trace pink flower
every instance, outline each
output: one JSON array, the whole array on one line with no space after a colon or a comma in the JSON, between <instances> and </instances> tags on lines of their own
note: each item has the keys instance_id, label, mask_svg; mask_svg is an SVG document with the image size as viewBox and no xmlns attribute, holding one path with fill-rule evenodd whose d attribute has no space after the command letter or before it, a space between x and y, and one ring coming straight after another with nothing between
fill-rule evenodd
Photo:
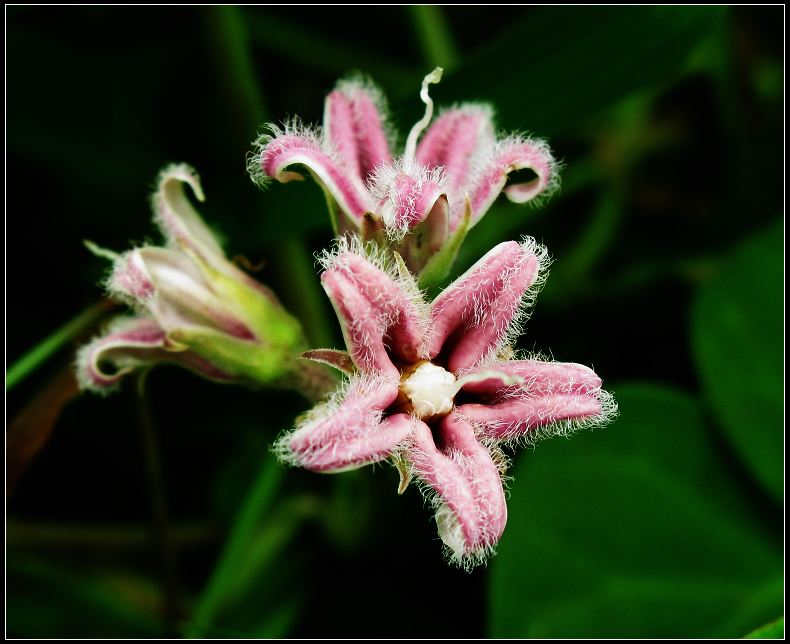
<instances>
[{"instance_id":1,"label":"pink flower","mask_svg":"<svg viewBox=\"0 0 790 644\"><path fill-rule=\"evenodd\" d=\"M352 232L398 251L411 271L420 275L421 284L434 283L446 275L468 230L477 223L502 191L513 202L524 203L551 192L558 185L557 166L545 142L517 135L496 139L490 106L466 103L443 112L421 137L431 120L434 105L428 93L428 85L440 81L442 69L438 68L424 79L420 98L426 103L426 114L410 131L402 157L393 156L383 96L371 83L354 80L341 82L326 98L323 129L308 129L295 120L281 128L270 124L271 133L259 137L248 168L258 184L273 179L283 183L304 179L297 166L305 167L325 191L337 234ZM523 169L533 170L534 178L506 185L510 174Z\"/></svg>"},{"instance_id":2,"label":"pink flower","mask_svg":"<svg viewBox=\"0 0 790 644\"><path fill-rule=\"evenodd\" d=\"M508 462L501 449L504 444L529 443L545 435L565 435L581 427L605 424L617 411L612 397L601 389L601 381L592 370L579 364L551 362L539 359L513 359L510 348L541 283L548 260L545 249L531 240L499 244L428 304L405 266L368 244L342 239L335 253L325 257L322 281L340 320L349 353L330 350L309 351L306 357L329 363L349 374L343 387L276 442L276 451L284 462L318 472L338 472L389 459L401 471L401 493L412 478L417 480L435 510L438 530L450 560L469 569L485 560L495 547L505 527L507 512L502 480Z\"/></svg>"},{"instance_id":3,"label":"pink flower","mask_svg":"<svg viewBox=\"0 0 790 644\"><path fill-rule=\"evenodd\" d=\"M284 309L271 290L254 280L227 259L218 242L188 199L184 186L189 186L200 202L204 198L198 175L187 165L173 165L161 172L152 202L156 221L167 241L166 247L145 246L117 255L108 251L98 251L113 258L113 270L107 282L108 294L130 305L139 315L116 320L106 334L81 349L78 355L77 372L82 387L99 392L112 390L126 374L138 368L163 362L178 364L214 381L262 385L291 386L309 395L313 389L326 387L327 377L313 366L295 357L305 348L300 323Z\"/></svg>"}]
</instances>

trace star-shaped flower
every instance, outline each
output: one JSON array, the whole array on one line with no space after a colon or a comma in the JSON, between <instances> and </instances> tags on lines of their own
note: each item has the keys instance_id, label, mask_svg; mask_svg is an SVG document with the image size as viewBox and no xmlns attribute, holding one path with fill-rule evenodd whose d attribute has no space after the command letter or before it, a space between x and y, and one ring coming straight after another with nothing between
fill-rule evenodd
<instances>
[{"instance_id":1,"label":"star-shaped flower","mask_svg":"<svg viewBox=\"0 0 790 644\"><path fill-rule=\"evenodd\" d=\"M547 262L546 250L532 241L500 243L428 304L405 266L359 242L342 239L335 252L325 257L322 281L340 320L349 353L327 350L309 351L306 357L327 362L350 374L344 386L327 402L313 409L294 430L280 437L275 449L284 462L320 472L338 472L389 459L400 469L402 491L413 477L417 480L436 511L437 527L451 561L468 568L484 561L493 550L505 527L507 512L502 480L507 464L501 445L532 441L543 436L568 433L583 426L605 424L617 411L612 397L601 389L601 379L587 366L534 359L512 359L510 348L540 285Z\"/></svg>"},{"instance_id":2,"label":"star-shaped flower","mask_svg":"<svg viewBox=\"0 0 790 644\"><path fill-rule=\"evenodd\" d=\"M342 81L326 98L323 129L304 128L296 119L282 129L270 124L271 133L259 137L248 168L258 184L273 179L283 183L304 178L297 166L304 166L325 190L336 231L340 234L350 231L398 252L410 270L420 276L421 284L435 283L446 275L468 230L477 223L502 191L513 202L523 203L548 194L558 185L557 166L545 141L514 135L496 139L489 105L466 104L444 111L425 132L432 118L433 103L428 93L428 84L440 81L442 69L438 68L424 79L421 96L426 105L425 115L410 131L401 157L394 157L392 151L394 136L388 135L386 109L382 94L369 82L356 80ZM509 174L529 168L535 175L508 183Z\"/></svg>"}]
</instances>

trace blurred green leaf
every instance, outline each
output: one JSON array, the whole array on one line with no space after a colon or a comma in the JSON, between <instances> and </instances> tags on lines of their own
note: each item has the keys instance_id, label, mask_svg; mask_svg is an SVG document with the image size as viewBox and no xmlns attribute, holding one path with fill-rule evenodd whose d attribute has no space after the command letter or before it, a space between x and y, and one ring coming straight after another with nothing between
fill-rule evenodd
<instances>
[{"instance_id":1,"label":"blurred green leaf","mask_svg":"<svg viewBox=\"0 0 790 644\"><path fill-rule=\"evenodd\" d=\"M382 54L383 49L369 50L358 42L351 42L332 36L331 29L324 32L309 29L297 19L289 20L273 14L270 10L265 12L259 11L247 11L247 18L251 37L263 48L281 55L290 60L310 68L338 75L344 75L361 68L384 86L398 85L406 80L412 80L417 83L423 74L413 69L396 58L390 58Z\"/></svg>"},{"instance_id":2,"label":"blurred green leaf","mask_svg":"<svg viewBox=\"0 0 790 644\"><path fill-rule=\"evenodd\" d=\"M54 561L11 553L7 560L7 635L14 637L111 638L115 637L142 638L163 636L162 620L158 614L161 597L153 581L134 574L118 571L93 572L83 566L67 565Z\"/></svg>"},{"instance_id":3,"label":"blurred green leaf","mask_svg":"<svg viewBox=\"0 0 790 644\"><path fill-rule=\"evenodd\" d=\"M7 368L6 375L6 391L10 390L26 378L41 366L68 343L83 334L116 306L110 300L101 300L100 302L85 309L45 338Z\"/></svg>"},{"instance_id":4,"label":"blurred green leaf","mask_svg":"<svg viewBox=\"0 0 790 644\"><path fill-rule=\"evenodd\" d=\"M721 628L730 615L769 582L782 576L782 550L778 539L773 542L715 448L703 424L702 412L693 398L661 386L632 384L616 390L622 417L609 428L543 444L517 464L511 489L509 524L492 565L490 581L490 635L497 637L584 637L588 638L738 636L745 631L727 632ZM755 627L782 609L782 585L774 586L773 597L750 616Z\"/></svg>"},{"instance_id":5,"label":"blurred green leaf","mask_svg":"<svg viewBox=\"0 0 790 644\"><path fill-rule=\"evenodd\" d=\"M270 454L264 461L254 482L231 527L225 546L218 562L208 582L195 607L192 624L188 636L198 636L231 603L237 595L242 594L250 580L259 571L254 561L250 561L249 553L255 543L260 544L262 536L261 530L274 503L284 471Z\"/></svg>"},{"instance_id":6,"label":"blurred green leaf","mask_svg":"<svg viewBox=\"0 0 790 644\"><path fill-rule=\"evenodd\" d=\"M782 617L773 622L765 625L757 629L746 636L746 639L784 639L784 618Z\"/></svg>"},{"instance_id":7,"label":"blurred green leaf","mask_svg":"<svg viewBox=\"0 0 790 644\"><path fill-rule=\"evenodd\" d=\"M292 497L284 502L278 502L277 497L284 470L272 454L268 454L253 484L232 525L222 554L193 611L193 617L186 632L188 637L202 637L225 634L230 624L236 629L244 627L246 635L255 632L276 632L287 629L291 622L286 616L295 614L298 599L293 596L302 589L290 587L283 593L282 572L290 566L282 557L304 519L318 513L312 497ZM267 595L275 606L262 606L260 599ZM250 613L249 606L251 601L256 609Z\"/></svg>"},{"instance_id":8,"label":"blurred green leaf","mask_svg":"<svg viewBox=\"0 0 790 644\"><path fill-rule=\"evenodd\" d=\"M459 56L442 7L434 5L412 5L407 7L422 51L424 60L429 64L449 69L457 66Z\"/></svg>"},{"instance_id":9,"label":"blurred green leaf","mask_svg":"<svg viewBox=\"0 0 790 644\"><path fill-rule=\"evenodd\" d=\"M714 30L722 28L725 8L712 6L568 7L544 7L534 8L506 33L467 59L435 92L441 101L484 100L496 106L499 124L507 128L529 129L543 136L564 132L634 91L673 80L681 73L694 50Z\"/></svg>"},{"instance_id":10,"label":"blurred green leaf","mask_svg":"<svg viewBox=\"0 0 790 644\"><path fill-rule=\"evenodd\" d=\"M779 221L774 226L746 242L732 254L715 277L698 294L693 313L693 334L696 357L705 391L724 430L739 457L745 462L762 486L777 500L782 500L784 463L783 380L783 222Z\"/></svg>"}]
</instances>

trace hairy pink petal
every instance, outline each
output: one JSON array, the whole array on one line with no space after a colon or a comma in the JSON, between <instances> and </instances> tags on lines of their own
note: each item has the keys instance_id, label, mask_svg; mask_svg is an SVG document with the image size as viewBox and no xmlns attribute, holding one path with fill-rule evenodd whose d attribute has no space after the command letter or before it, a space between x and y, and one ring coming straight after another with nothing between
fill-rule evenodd
<instances>
[{"instance_id":1,"label":"hairy pink petal","mask_svg":"<svg viewBox=\"0 0 790 644\"><path fill-rule=\"evenodd\" d=\"M459 412L481 427L485 437L501 440L508 440L525 436L532 430L560 421L580 421L592 419L601 415L602 407L600 399L591 393L522 395L498 404L480 404L472 403L463 405L457 408Z\"/></svg>"},{"instance_id":2,"label":"hairy pink petal","mask_svg":"<svg viewBox=\"0 0 790 644\"><path fill-rule=\"evenodd\" d=\"M499 470L487 449L479 443L470 424L456 413L443 418L436 429L441 447L436 447L431 429L421 421L415 421L411 442L407 450L407 458L415 475L437 493L437 520L440 536L459 561L469 557L480 557L490 550L498 541L506 525L507 511Z\"/></svg>"},{"instance_id":3,"label":"hairy pink petal","mask_svg":"<svg viewBox=\"0 0 790 644\"><path fill-rule=\"evenodd\" d=\"M404 440L411 430L410 418L404 414L396 414L382 421L382 412L396 400L398 393L398 381L387 377L380 376L355 379L340 404L331 402L315 409L304 423L278 441L276 448L283 461L315 471L328 472L352 469L387 458L399 443Z\"/></svg>"},{"instance_id":4,"label":"hairy pink petal","mask_svg":"<svg viewBox=\"0 0 790 644\"><path fill-rule=\"evenodd\" d=\"M368 196L353 176L349 176L346 171L338 166L332 158L321 149L317 142L310 138L292 134L283 134L272 139L263 149L260 155L260 162L263 173L283 183L302 178L301 174L287 169L293 165L302 165L309 169L319 182L338 204L343 211L357 220L361 220L366 212L371 210Z\"/></svg>"},{"instance_id":5,"label":"hairy pink petal","mask_svg":"<svg viewBox=\"0 0 790 644\"><path fill-rule=\"evenodd\" d=\"M108 288L113 294L134 305L145 305L155 292L155 286L151 280L139 251L131 251L120 256L116 261L113 267L113 271L108 282Z\"/></svg>"},{"instance_id":6,"label":"hairy pink petal","mask_svg":"<svg viewBox=\"0 0 790 644\"><path fill-rule=\"evenodd\" d=\"M324 118L324 128L329 139L343 162L344 167L363 183L378 164L392 162L387 140L382 124L382 119L376 104L376 98L364 86L355 83L345 82L328 95L325 103Z\"/></svg>"},{"instance_id":7,"label":"hairy pink petal","mask_svg":"<svg viewBox=\"0 0 790 644\"><path fill-rule=\"evenodd\" d=\"M446 288L433 303L431 310L431 328L427 350L430 359L445 353L449 370L454 372L474 366L500 345L520 308L523 297L538 275L540 260L530 245L513 242L504 242L495 247L463 275Z\"/></svg>"},{"instance_id":8,"label":"hairy pink petal","mask_svg":"<svg viewBox=\"0 0 790 644\"><path fill-rule=\"evenodd\" d=\"M356 365L362 371L383 371L395 375L399 373L389 356L389 351L402 362L414 362L419 359L418 349L422 341L423 325L414 303L404 288L366 258L351 252L342 252L333 262L332 267L323 273L321 280L334 306L342 326L347 346Z\"/></svg>"},{"instance_id":9,"label":"hairy pink petal","mask_svg":"<svg viewBox=\"0 0 790 644\"><path fill-rule=\"evenodd\" d=\"M482 368L474 369L464 373L464 377L470 377L471 382L463 386L464 392L492 399L506 394L511 396L521 391L532 395L545 394L575 394L600 391L602 382L592 369L580 364L542 361L536 360L513 360L492 364ZM484 380L473 380L474 376L479 373L492 375Z\"/></svg>"},{"instance_id":10,"label":"hairy pink petal","mask_svg":"<svg viewBox=\"0 0 790 644\"><path fill-rule=\"evenodd\" d=\"M446 189L452 205L450 228L455 229L460 220L466 197L471 188L470 183L476 162L482 157L490 155L495 145L495 139L490 108L482 106L467 105L444 112L428 129L417 148L416 156L417 162L431 169L442 167L447 178Z\"/></svg>"},{"instance_id":11,"label":"hairy pink petal","mask_svg":"<svg viewBox=\"0 0 790 644\"><path fill-rule=\"evenodd\" d=\"M386 226L406 232L425 220L443 196L443 189L438 180L431 178L425 178L404 172L400 172L389 178L385 188L386 192L379 203L379 210Z\"/></svg>"},{"instance_id":12,"label":"hairy pink petal","mask_svg":"<svg viewBox=\"0 0 790 644\"><path fill-rule=\"evenodd\" d=\"M498 143L495 153L477 178L471 192L472 224L476 223L486 212L500 193L504 191L508 198L515 203L524 203L536 197L554 185L556 181L556 165L548 147L544 142L530 140L512 139ZM521 169L531 169L538 175L531 181L506 186L508 174Z\"/></svg>"},{"instance_id":13,"label":"hairy pink petal","mask_svg":"<svg viewBox=\"0 0 790 644\"><path fill-rule=\"evenodd\" d=\"M560 421L572 421L579 422L596 419L604 412L603 403L605 394L601 391L601 380L592 369L579 364L546 362L523 360L492 365L489 369L520 380L514 384L506 383L494 377L477 382L471 382L464 387L465 392L488 400L487 404L468 403L459 407L458 411L478 426L486 437L501 440L507 440L524 436L532 430Z\"/></svg>"},{"instance_id":14,"label":"hairy pink petal","mask_svg":"<svg viewBox=\"0 0 790 644\"><path fill-rule=\"evenodd\" d=\"M382 372L395 377L399 372L387 353L384 341L385 323L380 313L359 291L355 283L343 273L327 271L321 277L322 284L332 303L341 325L346 345L354 363L361 372Z\"/></svg>"},{"instance_id":15,"label":"hairy pink petal","mask_svg":"<svg viewBox=\"0 0 790 644\"><path fill-rule=\"evenodd\" d=\"M223 382L230 381L231 376L190 351L174 351L168 342L166 333L153 318L131 318L122 320L114 326L106 336L98 338L82 348L79 353L77 363L77 375L82 387L98 391L112 389L126 374L143 365L158 363L177 363L211 379ZM108 365L113 367L111 371L105 370Z\"/></svg>"}]
</instances>

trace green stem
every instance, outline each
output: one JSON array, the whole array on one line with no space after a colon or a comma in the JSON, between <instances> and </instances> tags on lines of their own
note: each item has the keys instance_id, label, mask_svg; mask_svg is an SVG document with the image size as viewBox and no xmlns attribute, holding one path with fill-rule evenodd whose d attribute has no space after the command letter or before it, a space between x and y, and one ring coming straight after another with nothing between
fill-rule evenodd
<instances>
[{"instance_id":1,"label":"green stem","mask_svg":"<svg viewBox=\"0 0 790 644\"><path fill-rule=\"evenodd\" d=\"M155 540L160 557L163 572L165 605L164 609L165 625L168 636L176 637L180 635L178 626L184 616L180 594L180 587L177 574L175 546L169 520L161 457L154 428L153 420L145 389L147 369L138 374L136 391L139 420L152 514Z\"/></svg>"},{"instance_id":2,"label":"green stem","mask_svg":"<svg viewBox=\"0 0 790 644\"><path fill-rule=\"evenodd\" d=\"M434 66L440 66L446 69L452 69L457 63L459 56L448 25L441 7L433 5L414 5L408 7L414 28L425 59L430 64Z\"/></svg>"},{"instance_id":3,"label":"green stem","mask_svg":"<svg viewBox=\"0 0 790 644\"><path fill-rule=\"evenodd\" d=\"M229 6L207 7L205 14L212 46L220 67L218 71L223 85L227 90L224 94L230 115L241 128L249 134L246 140L251 140L255 131L268 117L266 106L261 90L260 75L256 73L245 16L239 7ZM324 304L324 297L313 268L312 255L300 238L290 237L279 241L273 258L278 269L279 283L275 289L285 304L302 322L309 340L322 346L328 346L331 341L330 324Z\"/></svg>"},{"instance_id":4,"label":"green stem","mask_svg":"<svg viewBox=\"0 0 790 644\"><path fill-rule=\"evenodd\" d=\"M61 349L66 344L83 333L115 306L112 302L104 300L87 308L66 323L18 359L6 371L6 391L9 391L30 375Z\"/></svg>"},{"instance_id":5,"label":"green stem","mask_svg":"<svg viewBox=\"0 0 790 644\"><path fill-rule=\"evenodd\" d=\"M209 38L209 43L215 60L218 84L231 118L230 124L234 129L241 145L247 146L252 139L255 131L267 118L266 102L260 88L259 75L256 71L250 48L249 35L241 8L227 5L205 7L204 18Z\"/></svg>"},{"instance_id":6,"label":"green stem","mask_svg":"<svg viewBox=\"0 0 790 644\"><path fill-rule=\"evenodd\" d=\"M364 65L365 70L370 73L377 82L389 87L397 87L412 79L418 82L417 76L410 67L397 61L384 58L374 51L362 51L356 42L351 48L334 39L324 37L320 32L312 32L302 26L280 18L269 13L257 13L249 16L250 34L255 44L270 51L284 56L290 61L298 62L308 68L319 70L334 75L343 75Z\"/></svg>"},{"instance_id":7,"label":"green stem","mask_svg":"<svg viewBox=\"0 0 790 644\"><path fill-rule=\"evenodd\" d=\"M282 286L278 291L287 307L298 315L303 325L309 343L316 347L332 347L333 335L330 330L333 326L328 319L325 298L313 264L313 257L304 241L297 237L285 237L271 251L276 270L274 275Z\"/></svg>"},{"instance_id":8,"label":"green stem","mask_svg":"<svg viewBox=\"0 0 790 644\"><path fill-rule=\"evenodd\" d=\"M271 512L285 471L270 457L265 460L253 486L238 512L224 549L204 590L199 599L186 634L190 638L204 636L209 628L216 627L217 618L237 597L241 596L291 540L294 532L305 518L315 516L320 508L312 497L294 497L287 503L282 504L278 512Z\"/></svg>"},{"instance_id":9,"label":"green stem","mask_svg":"<svg viewBox=\"0 0 790 644\"><path fill-rule=\"evenodd\" d=\"M552 272L552 277L542 295L542 301L549 306L567 306L592 287L595 269L610 247L612 242L618 231L623 218L624 212L619 194L607 194L602 195L594 211L582 232L578 236L571 248L565 254L563 260L559 261Z\"/></svg>"}]
</instances>

